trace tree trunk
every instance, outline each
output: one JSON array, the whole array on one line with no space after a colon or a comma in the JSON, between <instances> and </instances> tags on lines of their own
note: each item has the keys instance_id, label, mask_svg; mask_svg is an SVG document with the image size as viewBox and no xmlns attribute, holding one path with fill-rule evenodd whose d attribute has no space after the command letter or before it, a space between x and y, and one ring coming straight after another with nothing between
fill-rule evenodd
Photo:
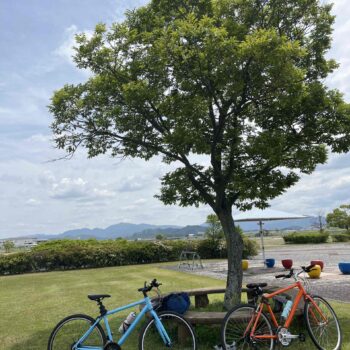
<instances>
[{"instance_id":1,"label":"tree trunk","mask_svg":"<svg viewBox=\"0 0 350 350\"><path fill-rule=\"evenodd\" d=\"M235 230L235 226L234 221L232 217L232 213L231 209L223 209L217 212L219 218L226 238L227 247L228 263L228 268L226 290L224 300L224 305L226 309L230 309L231 307L240 303L241 299L242 278L243 276L241 263L242 259L243 247L243 240L240 234Z\"/></svg>"}]
</instances>

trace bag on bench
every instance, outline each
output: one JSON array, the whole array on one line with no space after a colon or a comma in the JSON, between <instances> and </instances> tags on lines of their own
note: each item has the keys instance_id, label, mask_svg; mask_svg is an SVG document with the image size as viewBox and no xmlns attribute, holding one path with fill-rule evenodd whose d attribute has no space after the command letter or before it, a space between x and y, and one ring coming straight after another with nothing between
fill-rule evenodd
<instances>
[{"instance_id":1,"label":"bag on bench","mask_svg":"<svg viewBox=\"0 0 350 350\"><path fill-rule=\"evenodd\" d=\"M157 310L162 311L172 311L176 312L180 314L184 314L189 308L190 304L190 299L188 294L183 292L181 293L172 293L166 296L162 299L161 307Z\"/></svg>"}]
</instances>

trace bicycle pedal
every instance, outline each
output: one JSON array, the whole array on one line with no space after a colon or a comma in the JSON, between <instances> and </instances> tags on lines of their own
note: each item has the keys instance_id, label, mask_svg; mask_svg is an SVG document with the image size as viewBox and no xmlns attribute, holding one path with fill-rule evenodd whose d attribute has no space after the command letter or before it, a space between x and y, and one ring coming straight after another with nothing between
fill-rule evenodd
<instances>
[{"instance_id":1,"label":"bicycle pedal","mask_svg":"<svg viewBox=\"0 0 350 350\"><path fill-rule=\"evenodd\" d=\"M299 336L299 341L301 342L305 342L306 340L306 335L304 333L300 333Z\"/></svg>"}]
</instances>

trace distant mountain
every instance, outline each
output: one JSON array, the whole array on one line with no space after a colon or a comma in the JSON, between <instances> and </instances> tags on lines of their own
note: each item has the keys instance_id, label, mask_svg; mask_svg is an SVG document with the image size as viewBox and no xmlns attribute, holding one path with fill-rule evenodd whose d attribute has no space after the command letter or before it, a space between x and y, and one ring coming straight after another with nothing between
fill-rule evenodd
<instances>
[{"instance_id":1,"label":"distant mountain","mask_svg":"<svg viewBox=\"0 0 350 350\"><path fill-rule=\"evenodd\" d=\"M303 230L315 228L318 218L316 217L308 217L301 219L284 220L268 221L264 221L263 228L267 230ZM250 222L238 222L239 226L245 231L259 231L259 221L252 221ZM325 218L324 221L325 224Z\"/></svg>"},{"instance_id":2,"label":"distant mountain","mask_svg":"<svg viewBox=\"0 0 350 350\"><path fill-rule=\"evenodd\" d=\"M162 234L168 237L184 237L188 235L189 234L197 234L205 231L206 227L203 225L189 225L181 228L167 227L160 228L162 227L144 230L140 232L133 234L132 238L143 238L143 239L156 237L155 236L158 234Z\"/></svg>"},{"instance_id":3,"label":"distant mountain","mask_svg":"<svg viewBox=\"0 0 350 350\"><path fill-rule=\"evenodd\" d=\"M99 228L90 229L88 228L75 229L66 231L60 234L50 235L45 234L31 235L30 237L36 237L40 239L62 239L66 238L73 239L87 239L92 238L101 239L114 239L120 237L130 239L135 239L139 238L146 239L152 238L159 234L163 234L168 237L184 237L189 234L197 234L206 231L207 224L182 226L168 225L137 224L125 223L119 223L103 229ZM307 218L292 220L287 220L265 221L263 227L267 230L302 230L314 228L317 222L317 217L307 217ZM258 222L253 221L251 222L239 222L239 226L245 231L258 231L259 227Z\"/></svg>"},{"instance_id":4,"label":"distant mountain","mask_svg":"<svg viewBox=\"0 0 350 350\"><path fill-rule=\"evenodd\" d=\"M98 228L91 229L87 228L69 230L60 234L52 235L41 234L43 235L37 235L38 238L53 239L62 239L66 238L73 239L87 239L91 238L102 239L113 239L121 237L124 238L130 238L134 234L140 232L151 230L159 231L165 229L178 229L182 226L166 225L137 224L125 223L117 223L119 224L112 225L104 229Z\"/></svg>"}]
</instances>

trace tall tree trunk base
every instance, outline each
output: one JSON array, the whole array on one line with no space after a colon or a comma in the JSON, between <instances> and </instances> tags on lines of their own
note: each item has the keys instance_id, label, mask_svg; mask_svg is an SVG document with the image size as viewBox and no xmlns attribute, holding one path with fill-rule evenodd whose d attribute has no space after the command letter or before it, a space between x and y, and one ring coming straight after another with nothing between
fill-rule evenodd
<instances>
[{"instance_id":1,"label":"tall tree trunk base","mask_svg":"<svg viewBox=\"0 0 350 350\"><path fill-rule=\"evenodd\" d=\"M225 234L226 239L228 260L227 259L228 267L226 289L224 300L224 308L229 309L241 302L241 296L242 282L243 276L241 263L242 259L243 247L243 240L239 232L235 228L234 222L232 216L231 211L224 211L218 214L221 223Z\"/></svg>"}]
</instances>

